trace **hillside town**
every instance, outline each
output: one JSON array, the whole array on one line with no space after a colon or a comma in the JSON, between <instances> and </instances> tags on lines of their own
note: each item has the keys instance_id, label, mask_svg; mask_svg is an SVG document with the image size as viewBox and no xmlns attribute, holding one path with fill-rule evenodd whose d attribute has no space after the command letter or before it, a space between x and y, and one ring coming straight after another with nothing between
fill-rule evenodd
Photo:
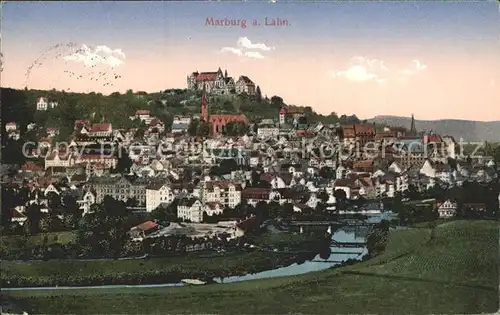
<instances>
[{"instance_id":1,"label":"hillside town","mask_svg":"<svg viewBox=\"0 0 500 315\"><path fill-rule=\"evenodd\" d=\"M76 202L78 216L86 216L109 197L123 202L131 209L148 213L174 212L169 221L205 225L205 235L218 229L235 237L245 232L241 224L252 217L238 217L228 223L209 223L242 205L256 207L263 204L276 203L297 213L323 212L332 214L353 209L353 204L375 211L382 200L398 198L403 199L437 189L452 189L468 182L487 183L498 178L496 161L490 156L464 156L456 140L449 136L416 131L413 116L411 126L378 126L368 122L345 125L305 124L301 108L282 106L278 117L251 122L242 114L232 115L211 113L208 95L226 92L233 79L219 71L211 73L194 73L188 77L188 88L202 90L199 117L175 116L171 127L153 116L147 106L135 112L130 120L139 120L148 127L141 137L136 135L137 128L123 129L108 122L92 123L88 120L75 120L73 135L64 142L55 142L54 137L58 135L58 128L47 128L44 137L22 147L27 161L14 173L4 174L2 180L14 195L24 195L9 204L12 222L21 228L28 220L30 207L37 206L42 214L49 215L65 204L68 196ZM439 217L449 218L468 210L479 213L486 210L485 203L468 201L458 204L456 200L448 198L434 202ZM243 75L236 84L238 93L253 93L255 84ZM41 96L33 106L39 111L45 111L58 106L58 102ZM194 122L209 125L207 136L191 136L187 131ZM4 125L9 138L19 139L20 131L15 121ZM149 220L131 228L131 231L157 229L158 220ZM243 131L237 136L228 136L226 130L240 124ZM183 233L169 227L160 233ZM55 220L65 221L63 214L57 214ZM29 124L27 130L34 128L34 124Z\"/></svg>"}]
</instances>

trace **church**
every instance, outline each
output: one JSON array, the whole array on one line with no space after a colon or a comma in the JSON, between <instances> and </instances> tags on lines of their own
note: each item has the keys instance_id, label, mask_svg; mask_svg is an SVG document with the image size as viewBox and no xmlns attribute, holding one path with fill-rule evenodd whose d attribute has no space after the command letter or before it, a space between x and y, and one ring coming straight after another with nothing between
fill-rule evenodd
<instances>
[{"instance_id":1,"label":"church","mask_svg":"<svg viewBox=\"0 0 500 315\"><path fill-rule=\"evenodd\" d=\"M209 123L211 128L211 135L214 136L222 134L225 131L226 125L232 122L239 122L243 123L247 126L249 124L248 120L245 115L239 114L240 115L228 114L223 114L209 115L208 100L207 102L205 87L203 90L201 101L201 119L204 121Z\"/></svg>"}]
</instances>

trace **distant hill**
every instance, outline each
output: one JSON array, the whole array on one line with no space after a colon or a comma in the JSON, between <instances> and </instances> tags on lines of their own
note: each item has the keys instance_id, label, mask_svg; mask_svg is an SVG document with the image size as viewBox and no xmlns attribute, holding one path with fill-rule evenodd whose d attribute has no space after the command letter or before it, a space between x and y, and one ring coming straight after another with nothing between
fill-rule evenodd
<instances>
[{"instance_id":1,"label":"distant hill","mask_svg":"<svg viewBox=\"0 0 500 315\"><path fill-rule=\"evenodd\" d=\"M442 135L449 135L454 137L457 142L461 138L465 141L481 141L500 142L500 121L491 121L489 122L464 120L444 119L442 120L415 120L417 131L427 131L431 130L436 133ZM367 121L378 123L376 124L386 124L392 126L402 126L410 129L411 122L411 118L407 117L393 116L377 116Z\"/></svg>"}]
</instances>

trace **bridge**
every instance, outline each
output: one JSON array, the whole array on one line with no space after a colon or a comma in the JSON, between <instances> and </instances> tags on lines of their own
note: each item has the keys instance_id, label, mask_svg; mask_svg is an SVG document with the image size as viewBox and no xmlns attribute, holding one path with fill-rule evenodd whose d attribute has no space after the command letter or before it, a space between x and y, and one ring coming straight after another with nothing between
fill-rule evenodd
<instances>
[{"instance_id":1,"label":"bridge","mask_svg":"<svg viewBox=\"0 0 500 315\"><path fill-rule=\"evenodd\" d=\"M343 248L360 248L365 247L366 243L364 242L338 242L332 239L331 244L332 245L336 247Z\"/></svg>"}]
</instances>

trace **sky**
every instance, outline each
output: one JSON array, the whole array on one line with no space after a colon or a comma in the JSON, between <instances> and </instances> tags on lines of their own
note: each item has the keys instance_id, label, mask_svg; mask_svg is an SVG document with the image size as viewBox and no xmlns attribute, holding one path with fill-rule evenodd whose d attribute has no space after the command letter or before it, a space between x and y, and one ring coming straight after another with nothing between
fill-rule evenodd
<instances>
[{"instance_id":1,"label":"sky","mask_svg":"<svg viewBox=\"0 0 500 315\"><path fill-rule=\"evenodd\" d=\"M356 2L288 2L278 0L275 4L265 1L227 2L9 2L3 3L2 24L2 49L4 60L1 82L3 87L65 90L69 91L109 93L128 90L154 92L171 88L187 88L186 76L193 71L216 71L219 67L237 80L240 75L249 76L267 96L280 95L287 104L310 106L319 113L355 114L362 119L379 115L415 116L416 119L464 119L488 121L500 119L500 10L498 2ZM206 24L209 19L240 21L239 25L219 26ZM265 25L266 17L269 24L279 19L289 24L280 26Z\"/></svg>"}]
</instances>

